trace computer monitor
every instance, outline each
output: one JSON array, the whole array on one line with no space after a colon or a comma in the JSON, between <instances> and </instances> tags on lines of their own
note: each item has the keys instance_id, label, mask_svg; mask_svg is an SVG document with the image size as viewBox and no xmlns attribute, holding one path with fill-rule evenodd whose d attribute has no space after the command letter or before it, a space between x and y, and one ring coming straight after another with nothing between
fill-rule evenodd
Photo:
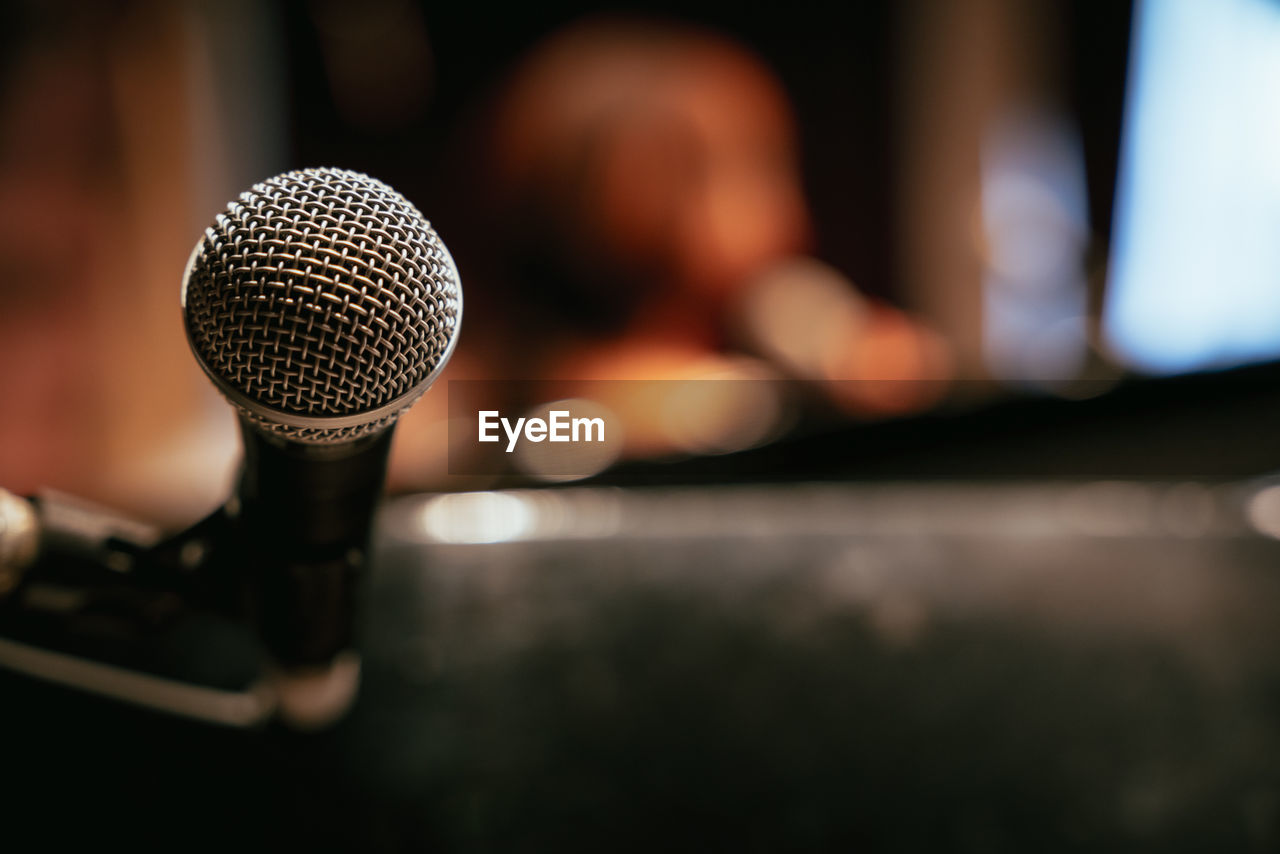
<instances>
[{"instance_id":1,"label":"computer monitor","mask_svg":"<svg viewBox=\"0 0 1280 854\"><path fill-rule=\"evenodd\" d=\"M1160 375L1224 368L1280 358L1280 4L1269 0L1164 0L1135 4L1109 281L1104 310L1104 335L1119 362L1140 372Z\"/></svg>"}]
</instances>

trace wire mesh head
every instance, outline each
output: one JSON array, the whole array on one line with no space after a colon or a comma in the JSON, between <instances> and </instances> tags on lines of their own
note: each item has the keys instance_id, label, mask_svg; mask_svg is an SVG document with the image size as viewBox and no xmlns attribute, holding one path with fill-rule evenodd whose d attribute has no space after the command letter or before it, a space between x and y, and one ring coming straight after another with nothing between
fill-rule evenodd
<instances>
[{"instance_id":1,"label":"wire mesh head","mask_svg":"<svg viewBox=\"0 0 1280 854\"><path fill-rule=\"evenodd\" d=\"M325 168L289 172L253 186L216 219L194 251L183 284L184 315L190 343L200 363L231 402L259 428L291 440L317 444L341 442L383 429L420 396L446 362L458 331L461 313L460 281L450 254L428 222L410 202L386 185L361 173Z\"/></svg>"}]
</instances>

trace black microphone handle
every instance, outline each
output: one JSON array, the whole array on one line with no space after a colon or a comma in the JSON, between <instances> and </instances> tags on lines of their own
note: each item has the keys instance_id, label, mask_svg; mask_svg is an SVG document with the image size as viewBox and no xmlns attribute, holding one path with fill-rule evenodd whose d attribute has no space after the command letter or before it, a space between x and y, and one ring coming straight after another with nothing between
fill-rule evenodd
<instances>
[{"instance_id":1,"label":"black microphone handle","mask_svg":"<svg viewBox=\"0 0 1280 854\"><path fill-rule=\"evenodd\" d=\"M352 644L358 584L368 547L373 515L382 494L394 426L360 439L338 445L308 445L268 436L241 418L244 459L237 492L234 524L238 537L247 605L271 654L285 667L325 665Z\"/></svg>"}]
</instances>

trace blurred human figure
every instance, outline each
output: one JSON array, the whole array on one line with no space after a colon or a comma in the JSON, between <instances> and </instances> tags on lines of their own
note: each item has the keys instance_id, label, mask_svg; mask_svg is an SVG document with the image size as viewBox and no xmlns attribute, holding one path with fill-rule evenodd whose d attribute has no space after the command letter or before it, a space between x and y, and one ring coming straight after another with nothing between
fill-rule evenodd
<instances>
[{"instance_id":1,"label":"blurred human figure","mask_svg":"<svg viewBox=\"0 0 1280 854\"><path fill-rule=\"evenodd\" d=\"M782 85L757 57L722 36L685 26L604 18L575 25L544 42L519 66L497 103L489 126L490 236L509 253L487 273L499 297L477 323L497 322L480 335L501 376L560 379L572 395L574 381L792 377L812 382L837 408L874 414L909 411L933 401L938 391L916 381L946 376L946 350L939 338L901 312L863 297L849 284L824 292L826 302L813 303L813 288L784 289L780 299L800 308L801 325L781 332L810 337L831 312L858 318L835 331L820 371L806 362L781 358L778 347L759 345L777 339L776 317L755 314L752 325L743 326L753 287L812 246L811 226L802 191L794 117ZM745 347L761 360L749 368L732 350ZM651 453L662 445L646 436L632 451ZM806 310L815 324L804 329Z\"/></svg>"}]
</instances>

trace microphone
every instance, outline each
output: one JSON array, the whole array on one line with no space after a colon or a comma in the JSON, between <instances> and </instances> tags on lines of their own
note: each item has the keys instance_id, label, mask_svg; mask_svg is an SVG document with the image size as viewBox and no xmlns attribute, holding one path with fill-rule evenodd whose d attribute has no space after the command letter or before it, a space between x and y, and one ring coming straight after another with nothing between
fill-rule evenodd
<instances>
[{"instance_id":1,"label":"microphone","mask_svg":"<svg viewBox=\"0 0 1280 854\"><path fill-rule=\"evenodd\" d=\"M181 298L188 341L201 367L239 414L245 456L235 493L224 509L237 547L217 563L240 578L231 585L278 665L293 672L327 667L351 645L357 581L367 550L372 517L383 488L387 458L396 419L424 393L445 366L457 340L462 310L460 283L454 260L432 227L414 205L384 183L358 172L316 167L285 173L253 186L218 215L192 253L183 278Z\"/></svg>"}]
</instances>

